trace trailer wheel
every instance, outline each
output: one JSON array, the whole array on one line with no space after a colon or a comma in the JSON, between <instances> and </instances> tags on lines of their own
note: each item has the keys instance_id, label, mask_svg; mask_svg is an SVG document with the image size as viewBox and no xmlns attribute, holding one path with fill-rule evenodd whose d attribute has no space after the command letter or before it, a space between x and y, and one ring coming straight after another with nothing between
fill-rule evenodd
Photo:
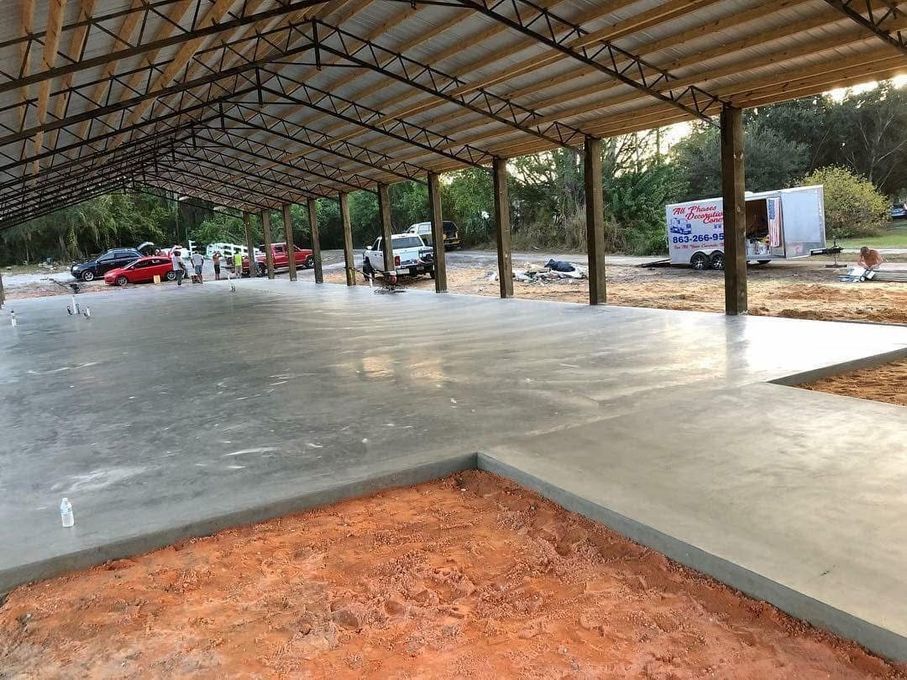
<instances>
[{"instance_id":1,"label":"trailer wheel","mask_svg":"<svg viewBox=\"0 0 907 680\"><path fill-rule=\"evenodd\" d=\"M711 256L709 260L711 268L717 270L723 270L725 262L723 252L717 251L711 254Z\"/></svg>"},{"instance_id":2,"label":"trailer wheel","mask_svg":"<svg viewBox=\"0 0 907 680\"><path fill-rule=\"evenodd\" d=\"M710 259L704 252L696 252L691 258L690 265L694 270L698 270L700 271L709 268L710 264Z\"/></svg>"}]
</instances>

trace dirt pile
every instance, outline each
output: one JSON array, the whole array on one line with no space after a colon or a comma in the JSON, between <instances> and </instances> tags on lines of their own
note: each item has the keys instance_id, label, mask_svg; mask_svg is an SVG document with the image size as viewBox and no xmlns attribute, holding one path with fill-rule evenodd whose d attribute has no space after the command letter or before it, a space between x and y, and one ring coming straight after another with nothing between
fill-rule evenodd
<instances>
[{"instance_id":1,"label":"dirt pile","mask_svg":"<svg viewBox=\"0 0 907 680\"><path fill-rule=\"evenodd\" d=\"M892 666L853 645L799 623L770 606L746 598L513 485L483 473L471 472L430 484L385 493L217 535L13 591L0 611L0 677L311 677L315 678L404 677L736 677L904 677L905 668Z\"/></svg>"}]
</instances>

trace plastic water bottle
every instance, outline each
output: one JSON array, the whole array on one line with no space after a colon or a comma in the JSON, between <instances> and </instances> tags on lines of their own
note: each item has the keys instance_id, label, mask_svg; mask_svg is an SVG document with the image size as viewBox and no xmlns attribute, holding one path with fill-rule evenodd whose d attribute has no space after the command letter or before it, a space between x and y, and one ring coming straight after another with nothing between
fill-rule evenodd
<instances>
[{"instance_id":1,"label":"plastic water bottle","mask_svg":"<svg viewBox=\"0 0 907 680\"><path fill-rule=\"evenodd\" d=\"M71 503L68 499L64 497L61 502L60 507L62 526L67 528L74 526L74 517Z\"/></svg>"},{"instance_id":2,"label":"plastic water bottle","mask_svg":"<svg viewBox=\"0 0 907 680\"><path fill-rule=\"evenodd\" d=\"M16 316L14 311L11 310L10 314L10 318L11 326L15 328L18 324Z\"/></svg>"}]
</instances>

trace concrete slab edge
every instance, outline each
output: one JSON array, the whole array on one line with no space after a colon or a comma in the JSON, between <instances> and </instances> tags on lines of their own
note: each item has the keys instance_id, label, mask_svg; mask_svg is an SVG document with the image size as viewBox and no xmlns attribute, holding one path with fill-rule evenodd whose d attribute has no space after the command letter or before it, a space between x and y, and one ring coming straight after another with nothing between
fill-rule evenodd
<instances>
[{"instance_id":1,"label":"concrete slab edge","mask_svg":"<svg viewBox=\"0 0 907 680\"><path fill-rule=\"evenodd\" d=\"M584 498L486 454L479 453L477 457L478 469L499 475L538 493L568 510L582 515L606 526L627 538L659 552L681 564L707 575L750 596L770 603L794 617L858 643L874 653L896 661L907 661L907 638L826 604L775 581Z\"/></svg>"},{"instance_id":2,"label":"concrete slab edge","mask_svg":"<svg viewBox=\"0 0 907 680\"><path fill-rule=\"evenodd\" d=\"M253 524L389 489L411 486L427 482L477 467L476 454L471 453L398 469L351 482L343 483L228 513L188 522L178 526L134 536L99 546L84 549L0 571L0 593L5 593L20 585L42 580L98 565L111 560L135 556L156 550L190 538L207 536L225 529Z\"/></svg>"},{"instance_id":3,"label":"concrete slab edge","mask_svg":"<svg viewBox=\"0 0 907 680\"><path fill-rule=\"evenodd\" d=\"M786 386L796 386L818 380L827 377L841 374L865 368L870 368L902 359L907 357L907 347L859 358L849 361L818 368L782 377L768 381L771 384L776 384Z\"/></svg>"}]
</instances>

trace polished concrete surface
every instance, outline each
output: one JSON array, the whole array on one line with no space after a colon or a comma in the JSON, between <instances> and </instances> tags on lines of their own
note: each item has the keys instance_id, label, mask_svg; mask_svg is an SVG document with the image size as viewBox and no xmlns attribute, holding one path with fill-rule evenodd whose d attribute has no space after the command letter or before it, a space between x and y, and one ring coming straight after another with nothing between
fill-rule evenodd
<instances>
[{"instance_id":1,"label":"polished concrete surface","mask_svg":"<svg viewBox=\"0 0 907 680\"><path fill-rule=\"evenodd\" d=\"M79 297L92 308L91 320L65 314L66 296L15 303L19 327L0 324L0 564L0 588L242 521L250 521L386 485L409 483L475 464L475 452L569 492L789 589L823 598L827 605L895 636L876 647L889 654L907 632L907 613L894 605L907 600L904 545L907 498L897 493L907 479L904 409L764 383L907 353L906 328L575 305L425 293L377 295L369 288L243 280L232 294L225 284L145 286ZM60 528L57 506L62 496L72 499L76 528Z\"/></svg>"}]
</instances>

